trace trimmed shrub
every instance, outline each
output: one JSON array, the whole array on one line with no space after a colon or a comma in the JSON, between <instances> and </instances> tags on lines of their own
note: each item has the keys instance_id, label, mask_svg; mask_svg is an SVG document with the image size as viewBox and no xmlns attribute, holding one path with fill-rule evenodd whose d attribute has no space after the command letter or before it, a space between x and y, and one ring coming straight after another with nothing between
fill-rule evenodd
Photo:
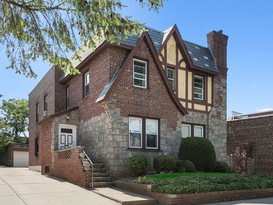
<instances>
[{"instance_id":1,"label":"trimmed shrub","mask_svg":"<svg viewBox=\"0 0 273 205\"><path fill-rule=\"evenodd\" d=\"M134 175L135 176L142 176L146 174L148 170L149 164L149 160L147 156L145 155L137 155L130 157L127 162L126 166L130 173Z\"/></svg>"},{"instance_id":2,"label":"trimmed shrub","mask_svg":"<svg viewBox=\"0 0 273 205\"><path fill-rule=\"evenodd\" d=\"M155 157L153 161L153 168L154 168L157 173L158 171L158 173L163 171L164 172L175 171L176 167L176 160L173 156L169 155L161 155L156 157Z\"/></svg>"},{"instance_id":3,"label":"trimmed shrub","mask_svg":"<svg viewBox=\"0 0 273 205\"><path fill-rule=\"evenodd\" d=\"M231 170L229 166L226 162L222 162L216 161L216 165L214 170L215 172L226 173L230 172Z\"/></svg>"},{"instance_id":4,"label":"trimmed shrub","mask_svg":"<svg viewBox=\"0 0 273 205\"><path fill-rule=\"evenodd\" d=\"M195 172L195 166L191 161L187 160L177 160L177 164L176 169L177 172Z\"/></svg>"},{"instance_id":5,"label":"trimmed shrub","mask_svg":"<svg viewBox=\"0 0 273 205\"><path fill-rule=\"evenodd\" d=\"M181 142L179 150L179 156L178 156L180 160L188 160L194 163L195 167L197 171L214 171L216 163L216 156L214 148L210 140L206 138L196 137L189 137L181 140Z\"/></svg>"}]
</instances>

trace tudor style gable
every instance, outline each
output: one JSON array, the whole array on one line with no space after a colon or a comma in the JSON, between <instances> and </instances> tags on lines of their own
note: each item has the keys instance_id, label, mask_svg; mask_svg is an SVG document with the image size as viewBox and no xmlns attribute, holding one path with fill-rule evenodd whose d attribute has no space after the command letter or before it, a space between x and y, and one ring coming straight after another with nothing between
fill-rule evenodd
<instances>
[{"instance_id":1,"label":"tudor style gable","mask_svg":"<svg viewBox=\"0 0 273 205\"><path fill-rule=\"evenodd\" d=\"M187 111L208 112L211 110L213 102L213 76L219 72L216 66L212 55L209 49L186 41L183 41L179 32L176 26L174 26L164 32L163 41L162 45L158 52L158 57L162 64L164 70L171 86L174 92L183 106Z\"/></svg>"}]
</instances>

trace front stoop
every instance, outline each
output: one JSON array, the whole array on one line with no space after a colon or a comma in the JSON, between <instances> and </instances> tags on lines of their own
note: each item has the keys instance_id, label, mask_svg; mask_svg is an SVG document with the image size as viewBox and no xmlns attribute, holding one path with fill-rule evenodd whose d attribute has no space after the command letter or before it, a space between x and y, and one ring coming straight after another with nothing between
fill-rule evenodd
<instances>
[{"instance_id":1,"label":"front stoop","mask_svg":"<svg viewBox=\"0 0 273 205\"><path fill-rule=\"evenodd\" d=\"M92 191L100 195L115 201L123 205L127 205L131 204L138 205L154 205L158 204L157 200L151 197L146 196L135 193L125 190L117 188L111 188L107 187L109 188L96 188Z\"/></svg>"}]
</instances>

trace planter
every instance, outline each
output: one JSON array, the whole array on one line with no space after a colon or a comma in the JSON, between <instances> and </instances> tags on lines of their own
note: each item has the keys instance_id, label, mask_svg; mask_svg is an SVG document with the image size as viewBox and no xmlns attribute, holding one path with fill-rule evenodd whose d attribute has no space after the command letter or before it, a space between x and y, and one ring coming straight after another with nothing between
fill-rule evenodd
<instances>
[{"instance_id":1,"label":"planter","mask_svg":"<svg viewBox=\"0 0 273 205\"><path fill-rule=\"evenodd\" d=\"M115 184L117 187L141 194L143 194L154 198L158 200L161 205L179 205L177 204L189 205L209 203L228 201L247 199L261 198L266 197L271 197L273 194L273 188L264 189L248 190L233 190L229 191L209 192L198 193L184 194L169 194L154 192L153 193L151 189L151 185L139 184L120 181L116 181Z\"/></svg>"}]
</instances>

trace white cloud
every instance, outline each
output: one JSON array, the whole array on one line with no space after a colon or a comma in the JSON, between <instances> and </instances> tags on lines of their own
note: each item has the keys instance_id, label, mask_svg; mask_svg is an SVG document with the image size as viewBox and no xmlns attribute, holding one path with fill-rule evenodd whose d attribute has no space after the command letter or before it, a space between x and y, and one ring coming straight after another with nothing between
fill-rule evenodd
<instances>
[{"instance_id":1,"label":"white cloud","mask_svg":"<svg viewBox=\"0 0 273 205\"><path fill-rule=\"evenodd\" d=\"M257 110L257 112L266 112L273 111L273 108L265 108Z\"/></svg>"}]
</instances>

